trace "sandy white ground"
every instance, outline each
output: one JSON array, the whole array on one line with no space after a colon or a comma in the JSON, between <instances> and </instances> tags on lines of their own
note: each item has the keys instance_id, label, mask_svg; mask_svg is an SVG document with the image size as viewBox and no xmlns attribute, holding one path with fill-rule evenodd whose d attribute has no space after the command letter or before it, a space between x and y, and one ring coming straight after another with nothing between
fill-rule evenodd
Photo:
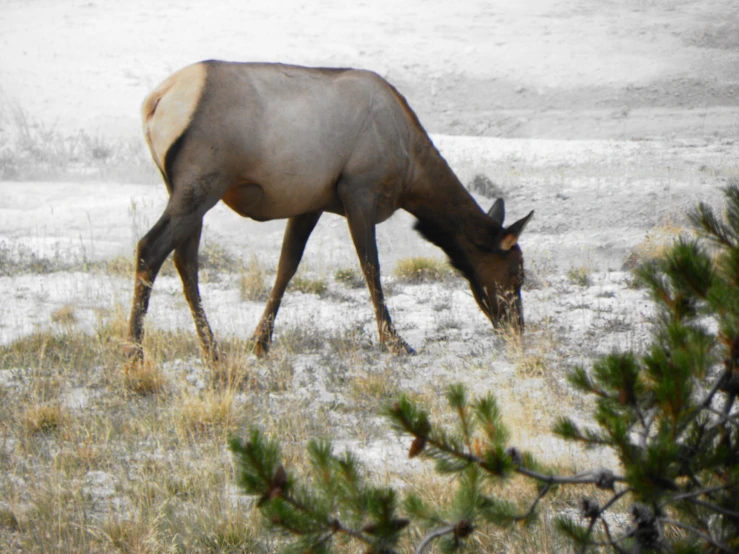
<instances>
[{"instance_id":1,"label":"sandy white ground","mask_svg":"<svg viewBox=\"0 0 739 554\"><path fill-rule=\"evenodd\" d=\"M399 86L433 136L435 143L465 184L477 173L486 174L503 190L511 220L535 209L536 215L520 240L531 279L539 283L524 291L529 350L549 364L546 375L524 376L479 311L463 284L401 285L390 278L396 260L412 255L442 255L415 235L410 215L399 213L378 228L378 242L392 316L402 334L420 353L400 361L378 354L374 365L389 368L401 389L417 390L462 381L478 391L495 390L505 406L517 445L560 463L602 463L597 450L587 458L559 442L542 439L553 416L565 413L581 417L583 408L561 404L566 369L615 348L640 348L647 335L651 307L643 292L630 286L631 275L623 266L629 254L683 224L683 211L700 200L718 203L720 187L739 174L739 43L734 0L686 1L531 0L526 2L305 2L194 2L7 0L0 5L0 107L20 106L42 122L72 134L79 130L128 140L139 135L138 108L143 96L172 70L209 57L372 68ZM0 186L0 244L7 250L88 262L132 255L135 242L157 219L166 201L165 187L130 183L1 181ZM130 305L131 279L98 271L0 276L0 346L38 330L55 329L50 314L64 305L75 306L78 327L92 330L100 316ZM309 243L303 263L312 272L330 279L333 298L288 292L277 321L276 337L294 325L312 325L322 337L342 328L360 328L371 338L376 333L367 291L342 289L331 279L336 268L358 266L343 218L325 214ZM268 268L276 263L285 222L258 223L241 219L221 205L207 214L204 240L223 245L246 262L253 253ZM236 274L202 285L203 301L217 336L249 337L264 306L239 299ZM335 437L382 474L407 446L391 435L380 441L365 441L354 431L382 423L341 414ZM320 355L296 354L291 389L275 403L309 398L323 407L343 402L328 385ZM156 284L147 326L193 329L177 277L161 277ZM113 512L128 502L117 490L121 480L110 473L90 472L84 490ZM198 384L207 370L196 360L173 360L166 370ZM81 410L95 399L93 390L62 390L70 410ZM1 387L24 387L24 368L2 373ZM591 285L578 286L566 275L571 268L586 268ZM8 474L2 487L23 493L23 478ZM477 196L484 208L493 200ZM0 140L11 130L0 126Z\"/></svg>"}]
</instances>

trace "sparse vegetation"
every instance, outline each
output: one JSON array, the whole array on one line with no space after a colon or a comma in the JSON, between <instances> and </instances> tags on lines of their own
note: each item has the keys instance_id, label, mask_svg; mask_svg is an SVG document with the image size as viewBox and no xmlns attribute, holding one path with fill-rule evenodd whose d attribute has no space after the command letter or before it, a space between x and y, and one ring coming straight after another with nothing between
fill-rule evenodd
<instances>
[{"instance_id":1,"label":"sparse vegetation","mask_svg":"<svg viewBox=\"0 0 739 554\"><path fill-rule=\"evenodd\" d=\"M298 274L293 277L288 286L288 291L302 292L308 294L315 294L322 297L328 290L328 284L325 279L318 277L310 277Z\"/></svg>"},{"instance_id":2,"label":"sparse vegetation","mask_svg":"<svg viewBox=\"0 0 739 554\"><path fill-rule=\"evenodd\" d=\"M256 256L252 255L249 262L243 270L239 282L240 297L242 301L264 301L269 297L270 288L267 279L267 273L260 263Z\"/></svg>"},{"instance_id":3,"label":"sparse vegetation","mask_svg":"<svg viewBox=\"0 0 739 554\"><path fill-rule=\"evenodd\" d=\"M468 184L468 188L470 191L492 199L504 198L505 196L503 189L493 182L490 178L483 174L476 174Z\"/></svg>"},{"instance_id":4,"label":"sparse vegetation","mask_svg":"<svg viewBox=\"0 0 739 554\"><path fill-rule=\"evenodd\" d=\"M41 433L43 434L56 432L61 429L68 418L68 413L59 404L42 404L30 406L23 414L23 424L27 434L34 434Z\"/></svg>"},{"instance_id":5,"label":"sparse vegetation","mask_svg":"<svg viewBox=\"0 0 739 554\"><path fill-rule=\"evenodd\" d=\"M568 271L567 275L570 282L581 287L588 287L592 285L592 281L591 276L592 271L588 267L584 266L580 266L578 267L573 267Z\"/></svg>"},{"instance_id":6,"label":"sparse vegetation","mask_svg":"<svg viewBox=\"0 0 739 554\"><path fill-rule=\"evenodd\" d=\"M51 317L51 321L60 325L65 326L73 325L76 322L75 309L73 306L67 304L59 308L52 312Z\"/></svg>"},{"instance_id":7,"label":"sparse vegetation","mask_svg":"<svg viewBox=\"0 0 739 554\"><path fill-rule=\"evenodd\" d=\"M334 277L337 282L349 288L361 288L366 286L364 277L360 271L352 268L344 268L336 270Z\"/></svg>"},{"instance_id":8,"label":"sparse vegetation","mask_svg":"<svg viewBox=\"0 0 739 554\"><path fill-rule=\"evenodd\" d=\"M390 553L411 548L422 553L436 540L442 552L462 551L485 526L509 528L518 522L527 528L536 522L540 503L553 489L593 486L601 493L580 495L578 515L562 513L555 517L555 551L569 546L581 553L593 549L621 552L739 552L739 427L735 402L739 390L739 183L725 190L728 205L725 218L720 218L704 203L689 215L702 240L679 239L660 259L639 268L638 273L657 305L658 317L651 332L652 342L644 355L615 351L598 359L590 371L578 365L568 375L569 384L581 393L594 398L592 425L582 425L569 416L559 417L552 432L571 443L612 450L618 461L611 467L594 467L571 475L541 464L530 453L510 445L510 433L503 422L503 413L492 393L471 400L465 387L451 384L445 392L449 411L455 414L453 426L433 422L428 410L405 395L385 404L384 413L394 430L412 439L407 457L433 459L438 473L457 477L452 496L424 501L418 494L373 485L362 472L358 458L350 454L336 455L329 440L310 440L307 447L309 466L306 475L284 462L279 442L253 428L247 441L231 440L231 448L238 464L240 484L246 493L257 495L265 522L292 535L286 550L332 552L337 545ZM507 498L505 485L518 475L536 486L522 503L520 493ZM486 541L484 549L500 547L478 535L477 542ZM629 513L632 523L618 522L616 517Z\"/></svg>"},{"instance_id":9,"label":"sparse vegetation","mask_svg":"<svg viewBox=\"0 0 739 554\"><path fill-rule=\"evenodd\" d=\"M145 396L157 394L164 391L167 384L167 380L158 366L149 360L145 360L147 361L130 363L124 365L122 370L122 384L125 390L136 395Z\"/></svg>"},{"instance_id":10,"label":"sparse vegetation","mask_svg":"<svg viewBox=\"0 0 739 554\"><path fill-rule=\"evenodd\" d=\"M114 139L81 131L74 133L66 133L50 125L35 119L27 111L16 105L5 103L0 105L0 126L4 132L0 134L0 180L11 181L82 179L90 180L103 178L110 181L158 182L160 179L143 142L137 138L129 140Z\"/></svg>"},{"instance_id":11,"label":"sparse vegetation","mask_svg":"<svg viewBox=\"0 0 739 554\"><path fill-rule=\"evenodd\" d=\"M682 235L687 234L684 226L679 223L680 218L674 216L665 218L663 223L647 231L643 240L632 249L624 262L624 268L633 270L642 264L663 258L666 252L674 240Z\"/></svg>"},{"instance_id":12,"label":"sparse vegetation","mask_svg":"<svg viewBox=\"0 0 739 554\"><path fill-rule=\"evenodd\" d=\"M73 262L58 249L50 256L41 256L34 250L20 243L10 244L2 239L0 243L0 276L9 276L25 274L46 274L58 271L68 271L76 269L80 264Z\"/></svg>"},{"instance_id":13,"label":"sparse vegetation","mask_svg":"<svg viewBox=\"0 0 739 554\"><path fill-rule=\"evenodd\" d=\"M407 283L414 283L444 281L450 279L453 275L453 271L446 262L436 258L422 257L415 257L398 260L393 275L400 281Z\"/></svg>"}]
</instances>

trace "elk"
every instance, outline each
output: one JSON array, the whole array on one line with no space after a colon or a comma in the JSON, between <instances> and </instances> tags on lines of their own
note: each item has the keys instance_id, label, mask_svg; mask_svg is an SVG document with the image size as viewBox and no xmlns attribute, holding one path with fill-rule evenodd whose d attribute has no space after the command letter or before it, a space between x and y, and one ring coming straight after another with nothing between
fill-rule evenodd
<instances>
[{"instance_id":1,"label":"elk","mask_svg":"<svg viewBox=\"0 0 739 554\"><path fill-rule=\"evenodd\" d=\"M152 157L168 189L169 200L159 220L137 244L134 290L126 349L128 356L142 357L143 324L156 274L172 251L205 357L217 360L219 352L201 302L198 284L198 252L204 214L220 200L241 216L258 220L287 219L275 282L254 336L256 355L265 355L271 343L275 320L285 289L298 268L307 240L324 211L345 216L374 307L380 343L396 354L415 352L397 333L384 300L374 228L401 207L417 218L415 227L426 239L440 247L468 281L477 304L495 326L509 320L522 329L524 321L520 290L524 278L523 259L517 240L534 212L504 228L505 206L500 198L486 214L457 178L433 144L403 96L381 76L366 70L313 68L267 63L240 63L209 60L185 67L164 80L142 103L143 130Z\"/></svg>"}]
</instances>

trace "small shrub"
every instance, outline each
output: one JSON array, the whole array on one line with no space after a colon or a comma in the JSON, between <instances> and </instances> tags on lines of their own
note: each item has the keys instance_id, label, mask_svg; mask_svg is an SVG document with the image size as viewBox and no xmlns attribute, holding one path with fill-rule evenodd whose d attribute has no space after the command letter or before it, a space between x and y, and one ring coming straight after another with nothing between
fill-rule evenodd
<instances>
[{"instance_id":1,"label":"small shrub","mask_svg":"<svg viewBox=\"0 0 739 554\"><path fill-rule=\"evenodd\" d=\"M343 269L339 269L335 272L334 277L337 282L349 288L361 288L365 286L365 279L361 272L352 268L345 268Z\"/></svg>"},{"instance_id":2,"label":"small shrub","mask_svg":"<svg viewBox=\"0 0 739 554\"><path fill-rule=\"evenodd\" d=\"M213 278L215 275L223 273L235 273L241 270L242 266L241 262L230 250L218 243L210 241L203 241L200 246L198 256L200 276L206 282L208 277Z\"/></svg>"},{"instance_id":3,"label":"small shrub","mask_svg":"<svg viewBox=\"0 0 739 554\"><path fill-rule=\"evenodd\" d=\"M201 396L187 396L177 409L179 428L187 434L220 433L227 433L235 428L236 419L233 405L234 395L230 390L222 391L207 391Z\"/></svg>"},{"instance_id":4,"label":"small shrub","mask_svg":"<svg viewBox=\"0 0 739 554\"><path fill-rule=\"evenodd\" d=\"M572 283L582 287L587 287L591 286L592 282L591 277L591 270L583 266L571 268L568 272L568 278Z\"/></svg>"},{"instance_id":5,"label":"small shrub","mask_svg":"<svg viewBox=\"0 0 739 554\"><path fill-rule=\"evenodd\" d=\"M408 283L423 283L448 280L454 273L447 263L436 258L424 257L413 257L399 260L393 273L395 277L401 281Z\"/></svg>"},{"instance_id":6,"label":"small shrub","mask_svg":"<svg viewBox=\"0 0 739 554\"><path fill-rule=\"evenodd\" d=\"M326 293L328 289L328 285L325 279L319 278L311 278L295 275L288 286L288 290L293 291L301 292L309 294L315 294L320 296Z\"/></svg>"},{"instance_id":7,"label":"small shrub","mask_svg":"<svg viewBox=\"0 0 739 554\"><path fill-rule=\"evenodd\" d=\"M661 225L655 227L647 231L643 240L633 248L631 250L624 261L623 268L627 270L634 270L641 264L657 260L663 258L666 252L674 240L685 233L685 229L673 220L669 218Z\"/></svg>"},{"instance_id":8,"label":"small shrub","mask_svg":"<svg viewBox=\"0 0 739 554\"><path fill-rule=\"evenodd\" d=\"M73 325L76 321L75 308L72 306L67 304L55 310L51 315L51 319L53 323L59 324L65 326Z\"/></svg>"},{"instance_id":9,"label":"small shrub","mask_svg":"<svg viewBox=\"0 0 739 554\"><path fill-rule=\"evenodd\" d=\"M243 270L239 283L240 297L242 301L265 301L269 296L270 288L267 282L267 272L261 265L256 257L253 254L249 263Z\"/></svg>"},{"instance_id":10,"label":"small shrub","mask_svg":"<svg viewBox=\"0 0 739 554\"><path fill-rule=\"evenodd\" d=\"M503 198L505 195L503 189L493 182L490 178L483 174L476 174L468 184L468 188L471 192L479 194L487 198Z\"/></svg>"},{"instance_id":11,"label":"small shrub","mask_svg":"<svg viewBox=\"0 0 739 554\"><path fill-rule=\"evenodd\" d=\"M139 396L145 396L157 394L163 391L167 384L167 380L165 376L157 365L147 359L143 362L134 362L125 366L123 370L123 385L126 391Z\"/></svg>"},{"instance_id":12,"label":"small shrub","mask_svg":"<svg viewBox=\"0 0 739 554\"><path fill-rule=\"evenodd\" d=\"M54 405L35 405L28 408L23 415L23 424L28 434L46 434L55 432L60 429L68 418L66 410L60 405L52 404Z\"/></svg>"}]
</instances>

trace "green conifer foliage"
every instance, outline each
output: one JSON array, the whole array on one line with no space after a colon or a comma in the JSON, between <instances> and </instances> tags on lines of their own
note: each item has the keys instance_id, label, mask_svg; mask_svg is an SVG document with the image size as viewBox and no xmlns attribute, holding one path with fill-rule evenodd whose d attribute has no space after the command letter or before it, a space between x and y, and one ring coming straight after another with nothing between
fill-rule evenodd
<instances>
[{"instance_id":1,"label":"green conifer foliage","mask_svg":"<svg viewBox=\"0 0 739 554\"><path fill-rule=\"evenodd\" d=\"M556 422L554 434L589 448L609 448L620 460L619 468L600 468L570 476L559 475L537 463L532 456L509 445L510 438L494 396L470 399L463 386L449 386L446 397L450 412L457 416L452 428L433 423L427 412L403 395L384 412L396 432L409 435L409 456L434 460L438 473L454 475L456 490L450 505L430 505L412 492L401 498L393 489L369 485L351 454L335 455L329 442L311 441L308 447L310 465L301 483L281 462L279 446L254 429L247 441L232 440L231 447L238 463L238 481L246 493L258 496L257 505L270 524L288 533L285 552L344 552L348 543L361 543L363 553L398 553L399 543L409 524L422 533L414 552L423 554L433 543L439 553L462 551L482 523L536 525L539 502L554 488L591 484L609 493L602 505L593 498L581 498L581 519L559 516L556 526L577 552L612 551L625 553L668 552L739 553L739 409L735 402L739 389L739 182L725 189L727 206L723 217L702 203L688 215L698 235L678 240L663 258L638 269L638 278L647 288L657 308L650 345L644 353L614 352L598 360L590 369L575 367L568 376L572 386L596 400L591 426L581 426L566 417ZM533 482L528 505L497 497L490 491L519 474ZM628 529L611 529L607 513L616 510L629 513L633 521Z\"/></svg>"}]
</instances>

